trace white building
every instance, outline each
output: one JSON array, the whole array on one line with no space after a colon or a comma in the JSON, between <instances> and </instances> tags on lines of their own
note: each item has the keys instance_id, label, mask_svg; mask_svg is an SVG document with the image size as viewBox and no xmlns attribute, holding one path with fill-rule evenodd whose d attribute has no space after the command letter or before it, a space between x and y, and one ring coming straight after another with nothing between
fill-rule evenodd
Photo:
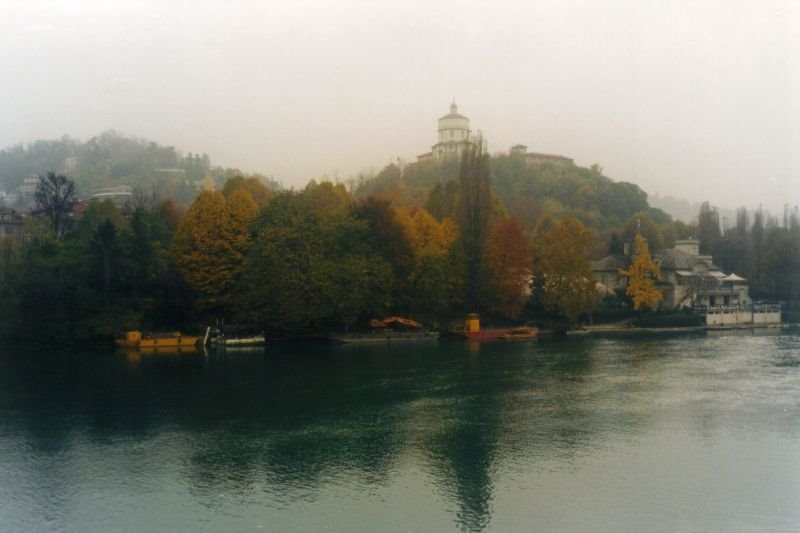
<instances>
[{"instance_id":1,"label":"white building","mask_svg":"<svg viewBox=\"0 0 800 533\"><path fill-rule=\"evenodd\" d=\"M459 158L463 152L465 147L472 139L469 119L465 116L458 113L457 105L454 103L450 107L450 113L439 118L438 123L438 142L432 146L431 152L426 153L418 156L418 161L432 159L439 161L451 158Z\"/></svg>"}]
</instances>

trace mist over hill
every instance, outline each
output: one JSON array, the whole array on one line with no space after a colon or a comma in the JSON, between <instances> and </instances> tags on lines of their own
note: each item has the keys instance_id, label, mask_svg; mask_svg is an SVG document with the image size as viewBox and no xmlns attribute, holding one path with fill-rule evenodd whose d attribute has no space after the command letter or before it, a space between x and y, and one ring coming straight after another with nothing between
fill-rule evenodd
<instances>
[{"instance_id":1,"label":"mist over hill","mask_svg":"<svg viewBox=\"0 0 800 533\"><path fill-rule=\"evenodd\" d=\"M202 187L205 179L210 178L216 186L221 186L227 178L243 174L239 169L215 167L207 154L183 153L172 146L162 146L155 142L109 130L84 141L67 136L54 140L37 140L26 145L17 145L0 150L0 191L15 193L26 178L51 172L65 174L75 182L79 196L87 197L96 189L121 185L126 185L153 192L160 197L170 197L185 203L191 201ZM277 183L269 178L262 177L266 185L278 187Z\"/></svg>"}]
</instances>

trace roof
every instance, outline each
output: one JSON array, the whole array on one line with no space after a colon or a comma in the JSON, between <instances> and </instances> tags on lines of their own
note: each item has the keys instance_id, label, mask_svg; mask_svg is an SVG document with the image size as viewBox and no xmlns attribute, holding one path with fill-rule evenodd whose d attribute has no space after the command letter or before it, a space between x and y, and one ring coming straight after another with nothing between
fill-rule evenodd
<instances>
[{"instance_id":1,"label":"roof","mask_svg":"<svg viewBox=\"0 0 800 533\"><path fill-rule=\"evenodd\" d=\"M629 259L623 255L614 254L605 257L599 260L593 261L591 263L591 267L593 271L615 271L621 268L627 267L629 263Z\"/></svg>"},{"instance_id":2,"label":"roof","mask_svg":"<svg viewBox=\"0 0 800 533\"><path fill-rule=\"evenodd\" d=\"M731 274L723 278L722 277L722 281L731 282L742 282L746 281L746 279L739 276L734 273L731 273Z\"/></svg>"},{"instance_id":3,"label":"roof","mask_svg":"<svg viewBox=\"0 0 800 533\"><path fill-rule=\"evenodd\" d=\"M526 157L531 158L536 158L549 159L569 161L572 162L572 159L564 156L552 154L538 153L530 152L525 154Z\"/></svg>"},{"instance_id":4,"label":"roof","mask_svg":"<svg viewBox=\"0 0 800 533\"><path fill-rule=\"evenodd\" d=\"M449 113L449 114L442 116L439 120L454 118L455 119L462 119L469 120L467 117L458 113Z\"/></svg>"},{"instance_id":5,"label":"roof","mask_svg":"<svg viewBox=\"0 0 800 533\"><path fill-rule=\"evenodd\" d=\"M662 270L691 271L698 265L702 264L706 265L709 271L713 270L718 271L722 269L713 264L708 256L698 256L692 255L677 249L664 250L659 254L660 262L660 266Z\"/></svg>"}]
</instances>

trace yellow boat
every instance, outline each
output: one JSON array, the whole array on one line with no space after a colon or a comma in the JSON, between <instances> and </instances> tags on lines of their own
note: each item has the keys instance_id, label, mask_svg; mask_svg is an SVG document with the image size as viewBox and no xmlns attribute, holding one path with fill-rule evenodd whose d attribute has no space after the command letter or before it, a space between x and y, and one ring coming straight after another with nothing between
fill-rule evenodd
<instances>
[{"instance_id":1,"label":"yellow boat","mask_svg":"<svg viewBox=\"0 0 800 533\"><path fill-rule=\"evenodd\" d=\"M170 348L193 347L197 345L200 341L202 337L182 335L179 331L162 333L143 333L137 330L123 332L120 336L115 339L116 344L120 347L127 348Z\"/></svg>"}]
</instances>

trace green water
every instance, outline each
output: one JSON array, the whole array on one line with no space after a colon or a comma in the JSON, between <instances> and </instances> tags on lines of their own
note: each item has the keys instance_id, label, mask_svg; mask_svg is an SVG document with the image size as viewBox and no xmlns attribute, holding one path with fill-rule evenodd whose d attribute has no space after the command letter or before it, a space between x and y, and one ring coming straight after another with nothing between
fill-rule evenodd
<instances>
[{"instance_id":1,"label":"green water","mask_svg":"<svg viewBox=\"0 0 800 533\"><path fill-rule=\"evenodd\" d=\"M772 333L546 340L473 346L460 342L381 346L272 345L263 350L132 357L116 352L38 352L10 347L0 348L0 531L99 531L132 530L181 531L446 531L469 530L510 531L676 531L795 530L800 522L800 336Z\"/></svg>"}]
</instances>

